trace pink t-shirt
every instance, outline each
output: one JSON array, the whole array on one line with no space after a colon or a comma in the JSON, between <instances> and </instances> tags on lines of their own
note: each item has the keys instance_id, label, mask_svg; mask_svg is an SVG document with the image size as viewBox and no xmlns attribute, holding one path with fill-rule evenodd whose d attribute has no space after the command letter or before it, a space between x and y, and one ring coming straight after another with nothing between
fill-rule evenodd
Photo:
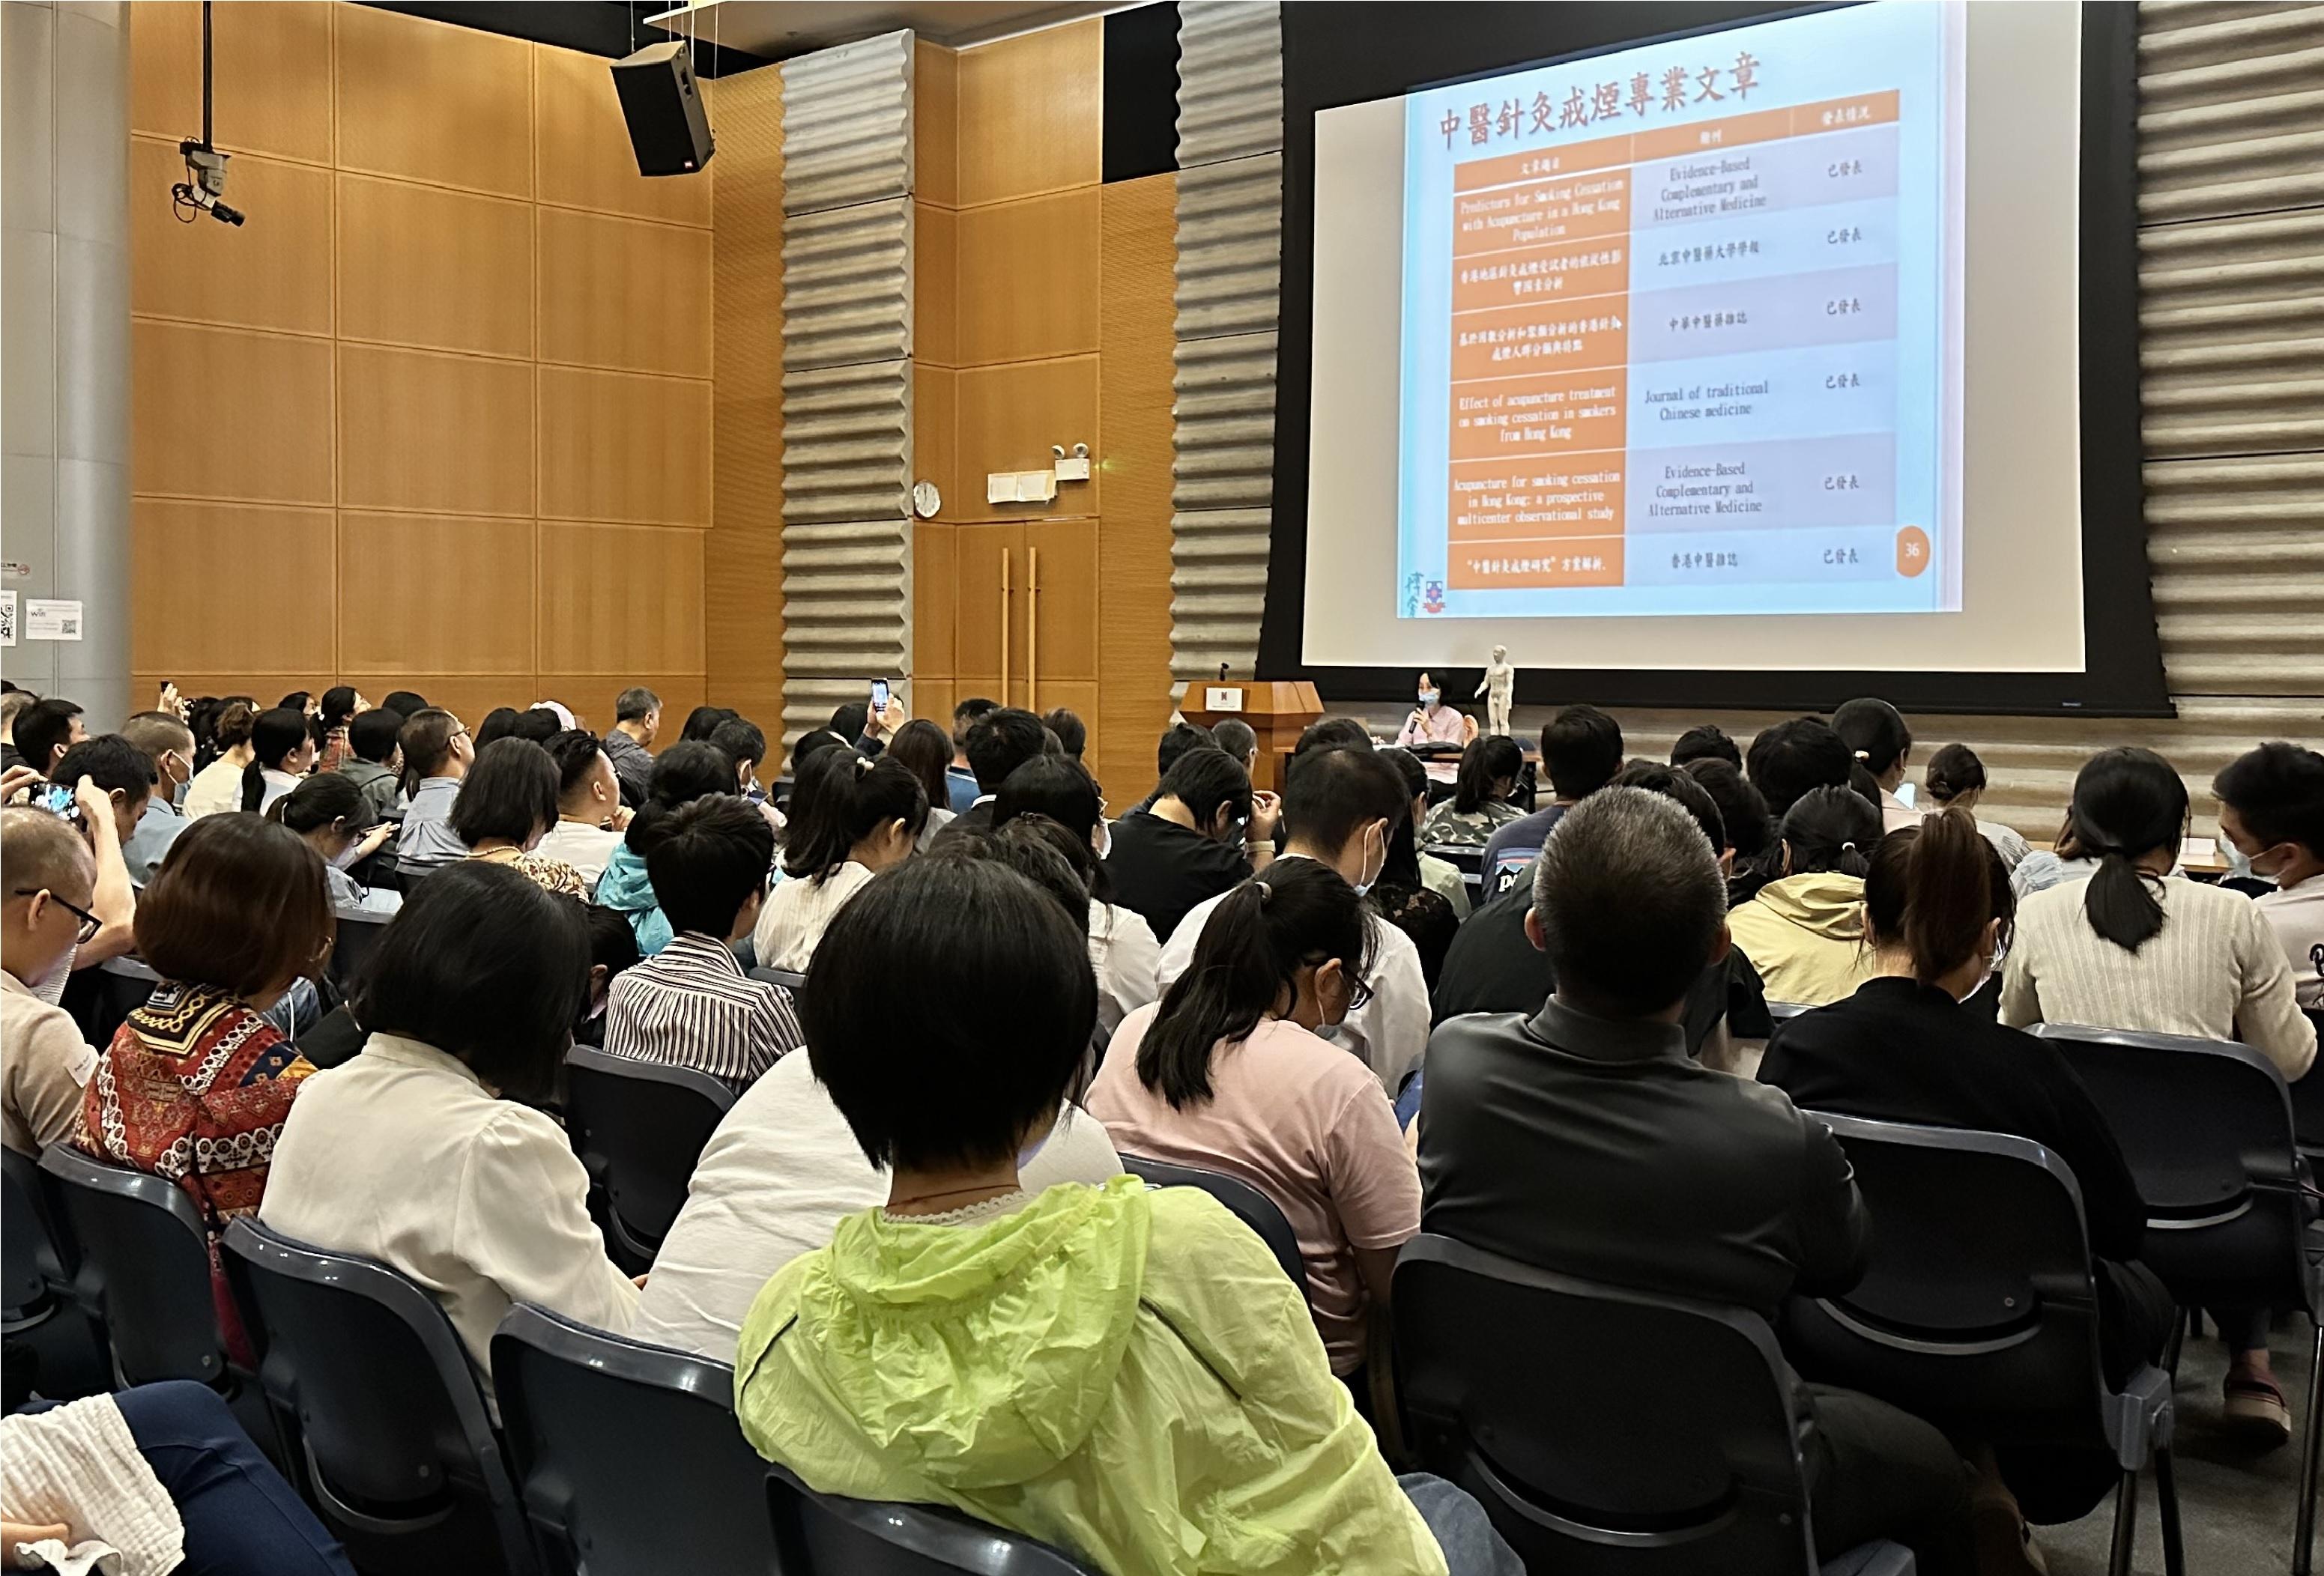
<instances>
[{"instance_id":1,"label":"pink t-shirt","mask_svg":"<svg viewBox=\"0 0 2324 1576\"><path fill-rule=\"evenodd\" d=\"M1352 1249L1398 1248L1419 1230L1421 1194L1416 1171L1381 1084L1360 1060L1289 1020L1264 1020L1245 1041L1214 1050L1210 1070L1213 1100L1182 1111L1140 1083L1136 1072L1137 1050L1160 1008L1148 1004L1130 1015L1116 1033L1086 1102L1122 1153L1216 1171L1247 1182L1281 1207L1298 1239L1310 1307L1335 1373L1347 1374L1365 1360L1367 1300Z\"/></svg>"}]
</instances>

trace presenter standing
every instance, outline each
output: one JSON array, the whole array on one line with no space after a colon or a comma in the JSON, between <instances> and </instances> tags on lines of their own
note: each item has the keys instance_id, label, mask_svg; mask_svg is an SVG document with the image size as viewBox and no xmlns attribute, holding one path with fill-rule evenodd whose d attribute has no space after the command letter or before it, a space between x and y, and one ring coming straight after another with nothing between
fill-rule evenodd
<instances>
[{"instance_id":1,"label":"presenter standing","mask_svg":"<svg viewBox=\"0 0 2324 1576\"><path fill-rule=\"evenodd\" d=\"M1418 679L1416 706L1408 716L1395 742L1399 746L1463 743L1475 736L1476 725L1473 720L1457 710L1442 705L1441 689L1432 675L1423 671Z\"/></svg>"}]
</instances>

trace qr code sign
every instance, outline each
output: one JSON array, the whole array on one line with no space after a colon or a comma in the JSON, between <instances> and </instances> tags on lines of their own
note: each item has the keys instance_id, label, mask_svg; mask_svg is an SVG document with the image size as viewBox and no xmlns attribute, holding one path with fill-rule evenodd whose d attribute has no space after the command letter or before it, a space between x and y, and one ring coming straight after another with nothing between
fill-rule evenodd
<instances>
[{"instance_id":1,"label":"qr code sign","mask_svg":"<svg viewBox=\"0 0 2324 1576\"><path fill-rule=\"evenodd\" d=\"M17 616L18 603L16 594L14 591L0 592L0 647L14 647L18 641Z\"/></svg>"}]
</instances>

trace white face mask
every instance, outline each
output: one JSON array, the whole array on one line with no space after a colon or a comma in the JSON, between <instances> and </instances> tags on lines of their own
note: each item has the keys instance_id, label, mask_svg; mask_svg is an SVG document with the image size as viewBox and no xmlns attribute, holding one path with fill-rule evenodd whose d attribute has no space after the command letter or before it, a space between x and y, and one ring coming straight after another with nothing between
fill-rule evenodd
<instances>
[{"instance_id":1,"label":"white face mask","mask_svg":"<svg viewBox=\"0 0 2324 1576\"><path fill-rule=\"evenodd\" d=\"M2229 839L2223 836L2219 839L2220 852L2226 865L2226 873L2228 878L2274 881L2279 880L2279 873L2261 871L2254 866L2251 856L2247 855Z\"/></svg>"},{"instance_id":2,"label":"white face mask","mask_svg":"<svg viewBox=\"0 0 2324 1576\"><path fill-rule=\"evenodd\" d=\"M1436 690L1420 690L1417 696L1419 705L1425 708L1433 708L1437 705L1441 697L1441 692Z\"/></svg>"},{"instance_id":3,"label":"white face mask","mask_svg":"<svg viewBox=\"0 0 2324 1576\"><path fill-rule=\"evenodd\" d=\"M1377 882L1384 871L1386 855L1385 834L1382 838L1379 861L1376 864L1369 858L1370 834L1369 831L1365 834L1367 853L1363 879L1354 884L1354 890L1360 898L1365 896Z\"/></svg>"},{"instance_id":4,"label":"white face mask","mask_svg":"<svg viewBox=\"0 0 2324 1576\"><path fill-rule=\"evenodd\" d=\"M1093 829L1093 844L1095 855L1101 862L1110 857L1111 840L1110 822L1100 819Z\"/></svg>"}]
</instances>

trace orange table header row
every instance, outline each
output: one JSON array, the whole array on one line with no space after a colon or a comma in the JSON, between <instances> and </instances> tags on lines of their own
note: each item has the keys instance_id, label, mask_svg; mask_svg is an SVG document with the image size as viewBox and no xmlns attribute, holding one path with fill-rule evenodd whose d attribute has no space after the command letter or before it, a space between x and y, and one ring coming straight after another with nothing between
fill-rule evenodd
<instances>
[{"instance_id":1,"label":"orange table header row","mask_svg":"<svg viewBox=\"0 0 2324 1576\"><path fill-rule=\"evenodd\" d=\"M1724 117L1720 119L1549 146L1463 163L1455 170L1454 190L1470 191L1584 171L1617 167L1715 149L1891 123L1899 117L1899 92L1889 89L1816 103Z\"/></svg>"}]
</instances>

